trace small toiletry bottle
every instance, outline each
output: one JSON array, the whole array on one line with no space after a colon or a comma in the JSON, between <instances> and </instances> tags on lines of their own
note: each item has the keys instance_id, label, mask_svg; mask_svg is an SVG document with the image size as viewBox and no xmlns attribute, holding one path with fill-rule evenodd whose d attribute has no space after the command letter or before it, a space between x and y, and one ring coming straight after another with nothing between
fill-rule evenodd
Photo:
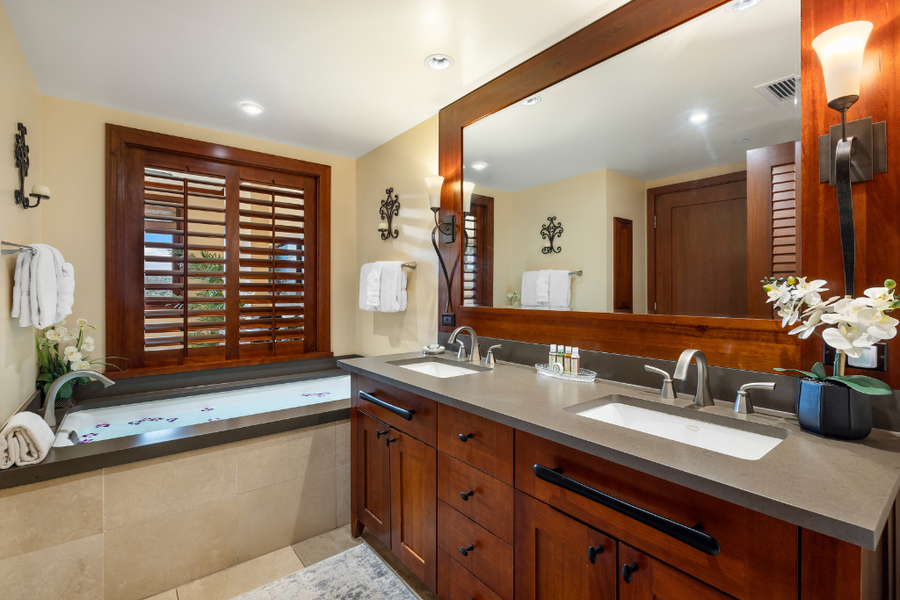
<instances>
[{"instance_id":1,"label":"small toiletry bottle","mask_svg":"<svg viewBox=\"0 0 900 600\"><path fill-rule=\"evenodd\" d=\"M560 370L563 371L564 369L564 357L565 359L564 345L558 343L557 348L557 358L556 362L560 365Z\"/></svg>"},{"instance_id":2,"label":"small toiletry bottle","mask_svg":"<svg viewBox=\"0 0 900 600\"><path fill-rule=\"evenodd\" d=\"M571 366L572 348L569 346L565 346L565 353L564 372L568 374L572 372L571 370Z\"/></svg>"},{"instance_id":3,"label":"small toiletry bottle","mask_svg":"<svg viewBox=\"0 0 900 600\"><path fill-rule=\"evenodd\" d=\"M552 371L557 359L557 348L556 344L551 344L550 347L548 368Z\"/></svg>"},{"instance_id":4,"label":"small toiletry bottle","mask_svg":"<svg viewBox=\"0 0 900 600\"><path fill-rule=\"evenodd\" d=\"M571 372L576 375L580 374L581 367L580 362L579 347L573 347L571 358Z\"/></svg>"}]
</instances>

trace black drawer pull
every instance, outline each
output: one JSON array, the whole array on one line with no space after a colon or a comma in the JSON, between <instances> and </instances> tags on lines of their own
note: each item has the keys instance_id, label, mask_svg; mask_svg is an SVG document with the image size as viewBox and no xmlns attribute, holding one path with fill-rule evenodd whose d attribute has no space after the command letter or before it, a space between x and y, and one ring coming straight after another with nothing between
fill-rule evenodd
<instances>
[{"instance_id":1,"label":"black drawer pull","mask_svg":"<svg viewBox=\"0 0 900 600\"><path fill-rule=\"evenodd\" d=\"M711 536L702 532L700 526L692 528L627 503L562 475L559 469L554 470L535 463L533 469L535 476L542 480L579 495L620 513L707 554L715 556L722 552L719 543Z\"/></svg>"},{"instance_id":2,"label":"black drawer pull","mask_svg":"<svg viewBox=\"0 0 900 600\"><path fill-rule=\"evenodd\" d=\"M398 440L395 438L387 438L386 441L386 446L388 446L389 448L390 443L396 442Z\"/></svg>"},{"instance_id":3,"label":"black drawer pull","mask_svg":"<svg viewBox=\"0 0 900 600\"><path fill-rule=\"evenodd\" d=\"M380 439L381 436L389 433L389 430L387 430L381 431L376 429L376 439Z\"/></svg>"},{"instance_id":4,"label":"black drawer pull","mask_svg":"<svg viewBox=\"0 0 900 600\"><path fill-rule=\"evenodd\" d=\"M403 409L390 404L370 394L363 391L359 391L358 394L359 397L385 409L401 417L410 422L415 412L415 411Z\"/></svg>"},{"instance_id":5,"label":"black drawer pull","mask_svg":"<svg viewBox=\"0 0 900 600\"><path fill-rule=\"evenodd\" d=\"M589 545L588 552L588 557L591 564L595 564L598 555L603 553L606 551L602 545L599 545L595 548Z\"/></svg>"},{"instance_id":6,"label":"black drawer pull","mask_svg":"<svg viewBox=\"0 0 900 600\"><path fill-rule=\"evenodd\" d=\"M470 552L474 550L474 546L470 544L468 547L462 547L462 545L459 549L462 555L464 556L468 556L469 552Z\"/></svg>"},{"instance_id":7,"label":"black drawer pull","mask_svg":"<svg viewBox=\"0 0 900 600\"><path fill-rule=\"evenodd\" d=\"M636 562L629 565L623 565L621 570L621 574L623 579L626 583L631 583L634 573L639 571L639 567Z\"/></svg>"},{"instance_id":8,"label":"black drawer pull","mask_svg":"<svg viewBox=\"0 0 900 600\"><path fill-rule=\"evenodd\" d=\"M467 492L460 492L460 496L463 501L468 501L469 497L474 495L474 491L473 490L466 493Z\"/></svg>"},{"instance_id":9,"label":"black drawer pull","mask_svg":"<svg viewBox=\"0 0 900 600\"><path fill-rule=\"evenodd\" d=\"M461 442L467 442L469 438L470 439L474 437L474 435L470 433L471 434L459 434L459 438Z\"/></svg>"}]
</instances>

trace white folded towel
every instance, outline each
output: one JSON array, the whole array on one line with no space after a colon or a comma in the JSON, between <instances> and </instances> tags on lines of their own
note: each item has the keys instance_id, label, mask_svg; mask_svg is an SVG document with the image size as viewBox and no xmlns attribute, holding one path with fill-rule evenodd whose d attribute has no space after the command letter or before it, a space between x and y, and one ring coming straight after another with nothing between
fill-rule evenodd
<instances>
[{"instance_id":1,"label":"white folded towel","mask_svg":"<svg viewBox=\"0 0 900 600\"><path fill-rule=\"evenodd\" d=\"M571 277L568 270L554 270L550 272L549 281L549 307L552 309L565 309L569 307L571 300Z\"/></svg>"},{"instance_id":2,"label":"white folded towel","mask_svg":"<svg viewBox=\"0 0 900 600\"><path fill-rule=\"evenodd\" d=\"M0 470L4 470L9 468L14 464L14 460L10 457L8 446L8 442L4 436L0 436Z\"/></svg>"},{"instance_id":3,"label":"white folded towel","mask_svg":"<svg viewBox=\"0 0 900 600\"><path fill-rule=\"evenodd\" d=\"M55 437L51 429L39 415L26 411L17 414L12 417L0 433L0 437L4 438L7 444L8 463L6 467L1 466L4 461L0 457L0 468L7 468L13 463L19 466L25 466L39 463L44 460L53 444Z\"/></svg>"},{"instance_id":4,"label":"white folded towel","mask_svg":"<svg viewBox=\"0 0 900 600\"><path fill-rule=\"evenodd\" d=\"M45 244L32 244L35 251L31 263L29 292L31 307L31 321L35 328L44 329L62 320L66 315L71 314L71 308L74 301L74 266L65 262L59 250Z\"/></svg>"},{"instance_id":5,"label":"white folded towel","mask_svg":"<svg viewBox=\"0 0 900 600\"><path fill-rule=\"evenodd\" d=\"M522 276L521 295L521 304L523 308L530 308L539 307L540 304L536 298L538 271L525 271Z\"/></svg>"},{"instance_id":6,"label":"white folded towel","mask_svg":"<svg viewBox=\"0 0 900 600\"><path fill-rule=\"evenodd\" d=\"M19 319L19 325L22 327L32 327L32 312L30 290L32 252L25 251L18 254L14 278L13 301L11 316Z\"/></svg>"},{"instance_id":7,"label":"white folded towel","mask_svg":"<svg viewBox=\"0 0 900 600\"><path fill-rule=\"evenodd\" d=\"M371 311L375 309L369 307L367 303L367 281L373 265L373 263L366 263L361 267L360 272L359 297L359 309L362 310Z\"/></svg>"},{"instance_id":8,"label":"white folded towel","mask_svg":"<svg viewBox=\"0 0 900 600\"><path fill-rule=\"evenodd\" d=\"M381 279L380 300L378 308L380 312L392 313L401 311L401 296L406 287L406 278L402 271L402 262L398 261L391 261L389 262L384 262L381 274Z\"/></svg>"},{"instance_id":9,"label":"white folded towel","mask_svg":"<svg viewBox=\"0 0 900 600\"><path fill-rule=\"evenodd\" d=\"M382 261L376 261L370 268L366 281L366 300L367 310L377 310L381 300L381 280L383 268L385 263Z\"/></svg>"},{"instance_id":10,"label":"white folded towel","mask_svg":"<svg viewBox=\"0 0 900 600\"><path fill-rule=\"evenodd\" d=\"M550 280L551 270L539 270L536 282L536 300L539 305L542 305L550 301Z\"/></svg>"}]
</instances>

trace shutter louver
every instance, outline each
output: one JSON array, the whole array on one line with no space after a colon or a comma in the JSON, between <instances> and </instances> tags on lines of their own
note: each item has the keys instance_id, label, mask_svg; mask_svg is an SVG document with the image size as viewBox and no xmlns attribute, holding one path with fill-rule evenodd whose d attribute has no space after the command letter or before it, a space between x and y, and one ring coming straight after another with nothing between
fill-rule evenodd
<instances>
[{"instance_id":1,"label":"shutter louver","mask_svg":"<svg viewBox=\"0 0 900 600\"><path fill-rule=\"evenodd\" d=\"M478 295L477 282L479 278L478 267L478 258L476 255L477 242L476 233L477 228L476 218L472 213L465 216L464 226L468 237L464 250L463 259L463 306L475 306Z\"/></svg>"},{"instance_id":2,"label":"shutter louver","mask_svg":"<svg viewBox=\"0 0 900 600\"><path fill-rule=\"evenodd\" d=\"M773 166L771 171L772 223L772 273L774 277L788 277L797 273L797 222L796 189L796 167L795 163Z\"/></svg>"}]
</instances>

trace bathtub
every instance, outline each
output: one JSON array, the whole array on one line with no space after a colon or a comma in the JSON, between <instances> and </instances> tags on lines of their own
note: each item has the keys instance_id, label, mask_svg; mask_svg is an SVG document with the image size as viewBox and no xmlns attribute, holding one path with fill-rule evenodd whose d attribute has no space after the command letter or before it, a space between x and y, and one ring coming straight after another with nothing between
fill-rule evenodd
<instances>
[{"instance_id":1,"label":"bathtub","mask_svg":"<svg viewBox=\"0 0 900 600\"><path fill-rule=\"evenodd\" d=\"M331 402L350 398L350 375L315 379L229 391L203 394L115 406L71 411L63 419L58 429L54 447L80 445L218 421Z\"/></svg>"}]
</instances>

